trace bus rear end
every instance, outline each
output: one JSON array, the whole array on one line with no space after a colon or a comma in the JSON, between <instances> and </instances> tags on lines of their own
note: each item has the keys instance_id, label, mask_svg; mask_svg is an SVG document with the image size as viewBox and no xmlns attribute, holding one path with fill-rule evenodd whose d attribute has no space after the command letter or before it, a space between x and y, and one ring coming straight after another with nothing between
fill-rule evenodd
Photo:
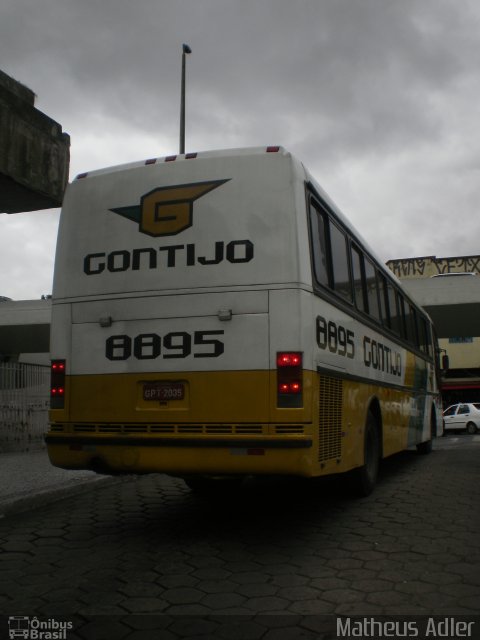
<instances>
[{"instance_id":1,"label":"bus rear end","mask_svg":"<svg viewBox=\"0 0 480 640\"><path fill-rule=\"evenodd\" d=\"M301 292L311 276L308 256L302 256L299 247L308 245L305 217L304 175L294 160L280 148L210 153L157 159L79 176L68 188L60 223L54 279L51 350L52 354L51 425L46 438L50 460L58 467L113 473L163 472L186 477L226 475L275 474L311 475L313 390L309 335L301 327L309 297Z\"/></svg>"}]
</instances>

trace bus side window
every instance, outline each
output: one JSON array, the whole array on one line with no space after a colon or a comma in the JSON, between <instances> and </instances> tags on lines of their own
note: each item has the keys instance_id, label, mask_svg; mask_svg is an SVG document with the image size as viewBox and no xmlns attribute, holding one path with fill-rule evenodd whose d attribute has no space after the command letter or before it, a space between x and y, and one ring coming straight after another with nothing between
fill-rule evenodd
<instances>
[{"instance_id":1,"label":"bus side window","mask_svg":"<svg viewBox=\"0 0 480 640\"><path fill-rule=\"evenodd\" d=\"M352 301L352 292L348 256L348 251L347 238L343 231L336 226L331 220L330 223L330 240L332 261L333 277L333 287L335 292L350 302Z\"/></svg>"},{"instance_id":2,"label":"bus side window","mask_svg":"<svg viewBox=\"0 0 480 640\"><path fill-rule=\"evenodd\" d=\"M352 246L351 257L352 255L352 264L353 280L354 296L357 309L366 313L367 309L366 296L364 284L363 255L355 246Z\"/></svg>"},{"instance_id":3,"label":"bus side window","mask_svg":"<svg viewBox=\"0 0 480 640\"><path fill-rule=\"evenodd\" d=\"M395 288L388 281L387 286L387 292L390 328L393 332L399 336L401 336L401 328L400 317L396 292Z\"/></svg>"},{"instance_id":4,"label":"bus side window","mask_svg":"<svg viewBox=\"0 0 480 640\"><path fill-rule=\"evenodd\" d=\"M417 314L415 308L409 305L410 324L410 328L411 336L410 342L414 345L418 347L420 346L419 335L418 329Z\"/></svg>"},{"instance_id":5,"label":"bus side window","mask_svg":"<svg viewBox=\"0 0 480 640\"><path fill-rule=\"evenodd\" d=\"M312 242L312 246L314 269L315 277L318 283L328 287L330 283L328 264L327 246L327 223L325 214L318 210L312 203L310 210L310 215Z\"/></svg>"},{"instance_id":6,"label":"bus side window","mask_svg":"<svg viewBox=\"0 0 480 640\"><path fill-rule=\"evenodd\" d=\"M369 314L375 319L380 320L380 311L378 297L378 292L375 268L374 267L372 262L366 257L364 262L365 266L365 270L367 293Z\"/></svg>"},{"instance_id":7,"label":"bus side window","mask_svg":"<svg viewBox=\"0 0 480 640\"><path fill-rule=\"evenodd\" d=\"M397 292L397 298L399 309L401 336L402 337L408 340L407 325L407 317L405 309L405 303L404 298L401 293Z\"/></svg>"},{"instance_id":8,"label":"bus side window","mask_svg":"<svg viewBox=\"0 0 480 640\"><path fill-rule=\"evenodd\" d=\"M425 333L426 339L425 343L426 347L426 350L431 359L432 357L433 359L433 347L432 338L431 334L429 330L429 326L428 322L424 319L423 318L423 322L425 326Z\"/></svg>"},{"instance_id":9,"label":"bus side window","mask_svg":"<svg viewBox=\"0 0 480 640\"><path fill-rule=\"evenodd\" d=\"M417 315L418 340L419 341L420 349L425 353L430 353L428 349L427 327L424 316Z\"/></svg>"},{"instance_id":10,"label":"bus side window","mask_svg":"<svg viewBox=\"0 0 480 640\"><path fill-rule=\"evenodd\" d=\"M405 336L408 342L412 343L413 341L412 330L412 321L410 313L410 308L407 302L407 304L406 305L404 301L404 319L406 331L406 336Z\"/></svg>"},{"instance_id":11,"label":"bus side window","mask_svg":"<svg viewBox=\"0 0 480 640\"><path fill-rule=\"evenodd\" d=\"M418 318L418 323L419 335L420 347L423 352L431 356L431 350L428 332L428 328L426 320L423 316L419 315Z\"/></svg>"},{"instance_id":12,"label":"bus side window","mask_svg":"<svg viewBox=\"0 0 480 640\"><path fill-rule=\"evenodd\" d=\"M387 284L385 276L377 271L377 277L379 298L380 308L380 314L382 322L384 326L390 326L390 322L388 312L387 288Z\"/></svg>"}]
</instances>

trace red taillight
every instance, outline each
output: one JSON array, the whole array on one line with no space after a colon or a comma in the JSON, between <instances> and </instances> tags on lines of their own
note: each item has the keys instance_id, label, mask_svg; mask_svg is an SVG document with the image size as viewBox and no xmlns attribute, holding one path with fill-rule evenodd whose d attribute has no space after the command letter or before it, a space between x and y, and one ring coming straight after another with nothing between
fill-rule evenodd
<instances>
[{"instance_id":1,"label":"red taillight","mask_svg":"<svg viewBox=\"0 0 480 640\"><path fill-rule=\"evenodd\" d=\"M302 388L303 386L303 356L301 352L289 352L278 352L276 357L277 371L277 406L284 408L297 408L303 406Z\"/></svg>"},{"instance_id":2,"label":"red taillight","mask_svg":"<svg viewBox=\"0 0 480 640\"><path fill-rule=\"evenodd\" d=\"M269 153L274 153L279 151L280 150L280 146L267 146L266 151Z\"/></svg>"},{"instance_id":3,"label":"red taillight","mask_svg":"<svg viewBox=\"0 0 480 640\"><path fill-rule=\"evenodd\" d=\"M302 367L302 353L296 352L281 352L277 354L277 367Z\"/></svg>"},{"instance_id":4,"label":"red taillight","mask_svg":"<svg viewBox=\"0 0 480 640\"><path fill-rule=\"evenodd\" d=\"M296 394L301 393L301 389L302 390L300 381L294 381L290 382L280 382L278 388L279 394Z\"/></svg>"},{"instance_id":5,"label":"red taillight","mask_svg":"<svg viewBox=\"0 0 480 640\"><path fill-rule=\"evenodd\" d=\"M53 360L51 363L51 373L50 396L50 407L53 409L63 409L64 407L66 368L65 360Z\"/></svg>"}]
</instances>

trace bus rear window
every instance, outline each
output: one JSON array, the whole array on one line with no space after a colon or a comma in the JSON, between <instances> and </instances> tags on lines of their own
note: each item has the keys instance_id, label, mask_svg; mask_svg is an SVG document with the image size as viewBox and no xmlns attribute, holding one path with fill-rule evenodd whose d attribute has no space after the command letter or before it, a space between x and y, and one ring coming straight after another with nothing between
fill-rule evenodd
<instances>
[{"instance_id":1,"label":"bus rear window","mask_svg":"<svg viewBox=\"0 0 480 640\"><path fill-rule=\"evenodd\" d=\"M315 278L317 283L331 289L340 296L350 302L352 301L352 291L349 265L347 236L337 225L332 222L326 212L317 204L312 202L310 209L310 220L313 266Z\"/></svg>"}]
</instances>

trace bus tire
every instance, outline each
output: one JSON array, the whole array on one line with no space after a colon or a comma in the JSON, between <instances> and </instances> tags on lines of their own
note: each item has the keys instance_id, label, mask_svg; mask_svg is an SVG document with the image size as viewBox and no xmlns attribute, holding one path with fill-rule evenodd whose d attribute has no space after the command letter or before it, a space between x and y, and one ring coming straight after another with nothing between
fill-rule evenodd
<instances>
[{"instance_id":1,"label":"bus tire","mask_svg":"<svg viewBox=\"0 0 480 640\"><path fill-rule=\"evenodd\" d=\"M353 493L358 497L365 497L371 494L376 484L379 470L380 460L380 434L376 419L372 411L368 410L364 436L364 464L351 472L351 476L350 485Z\"/></svg>"}]
</instances>

